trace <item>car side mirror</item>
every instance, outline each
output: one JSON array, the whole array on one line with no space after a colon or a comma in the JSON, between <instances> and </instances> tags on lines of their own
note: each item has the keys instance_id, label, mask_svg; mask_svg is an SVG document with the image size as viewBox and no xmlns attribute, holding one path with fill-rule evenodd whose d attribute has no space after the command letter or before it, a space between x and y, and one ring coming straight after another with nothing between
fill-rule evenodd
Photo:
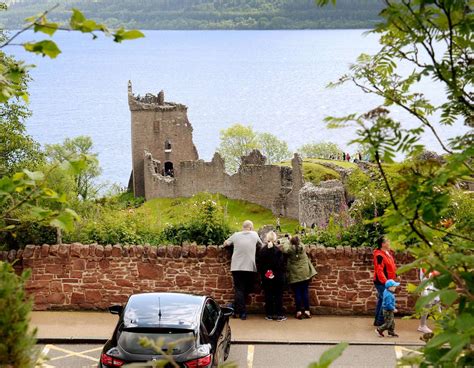
<instances>
[{"instance_id":1,"label":"car side mirror","mask_svg":"<svg viewBox=\"0 0 474 368\"><path fill-rule=\"evenodd\" d=\"M224 316L229 317L231 317L233 315L234 311L234 309L230 307L221 307L221 310Z\"/></svg>"},{"instance_id":2,"label":"car side mirror","mask_svg":"<svg viewBox=\"0 0 474 368\"><path fill-rule=\"evenodd\" d=\"M123 306L119 305L115 305L108 308L110 313L119 315L121 314L123 310Z\"/></svg>"}]
</instances>

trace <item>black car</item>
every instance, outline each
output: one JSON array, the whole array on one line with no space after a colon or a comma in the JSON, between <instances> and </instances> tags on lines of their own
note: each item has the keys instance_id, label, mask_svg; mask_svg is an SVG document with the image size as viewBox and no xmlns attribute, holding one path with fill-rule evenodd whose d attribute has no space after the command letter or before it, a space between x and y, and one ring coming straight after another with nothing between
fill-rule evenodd
<instances>
[{"instance_id":1,"label":"black car","mask_svg":"<svg viewBox=\"0 0 474 368\"><path fill-rule=\"evenodd\" d=\"M227 359L230 350L231 334L229 319L233 312L232 308L220 307L213 299L209 297L175 293L146 293L132 295L125 306L114 306L109 308L111 313L121 315L111 339L107 341L102 351L99 368L119 367L129 363L138 363L163 360L163 356L151 348L143 347L139 341L143 336L156 341L163 341L162 350L168 355L172 355L174 362L185 368L217 367Z\"/></svg>"}]
</instances>

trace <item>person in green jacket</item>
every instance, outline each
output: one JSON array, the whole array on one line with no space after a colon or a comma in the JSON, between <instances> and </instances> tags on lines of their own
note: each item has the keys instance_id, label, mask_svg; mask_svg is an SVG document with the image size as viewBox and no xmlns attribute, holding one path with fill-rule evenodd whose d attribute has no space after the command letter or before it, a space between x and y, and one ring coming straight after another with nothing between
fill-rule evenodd
<instances>
[{"instance_id":1,"label":"person in green jacket","mask_svg":"<svg viewBox=\"0 0 474 368\"><path fill-rule=\"evenodd\" d=\"M296 307L296 319L311 318L311 315L309 305L309 284L312 277L318 273L306 254L305 246L300 241L299 236L292 236L288 245L288 242L282 246L282 251L288 255L287 265L288 281L294 291Z\"/></svg>"}]
</instances>

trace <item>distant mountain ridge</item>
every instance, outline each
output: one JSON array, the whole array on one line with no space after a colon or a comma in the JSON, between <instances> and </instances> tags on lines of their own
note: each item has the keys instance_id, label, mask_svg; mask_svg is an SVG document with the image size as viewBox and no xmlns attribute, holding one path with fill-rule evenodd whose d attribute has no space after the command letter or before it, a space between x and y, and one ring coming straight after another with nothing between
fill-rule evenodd
<instances>
[{"instance_id":1,"label":"distant mountain ridge","mask_svg":"<svg viewBox=\"0 0 474 368\"><path fill-rule=\"evenodd\" d=\"M59 3L59 7L50 15L50 19L63 22L68 16L67 10L74 7L80 9L87 15L112 27L124 26L129 28L150 29L313 29L336 28L372 28L377 22L382 5L380 0L338 0L336 6L317 7L314 0L8 0L9 10L0 13L0 24L7 29L19 29L23 23L24 18L37 14Z\"/></svg>"}]
</instances>

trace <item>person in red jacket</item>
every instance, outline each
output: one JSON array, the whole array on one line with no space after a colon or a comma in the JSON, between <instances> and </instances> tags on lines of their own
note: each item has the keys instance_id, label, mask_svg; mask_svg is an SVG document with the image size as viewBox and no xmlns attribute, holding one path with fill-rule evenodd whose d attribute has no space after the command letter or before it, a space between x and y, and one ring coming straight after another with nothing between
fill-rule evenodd
<instances>
[{"instance_id":1,"label":"person in red jacket","mask_svg":"<svg viewBox=\"0 0 474 368\"><path fill-rule=\"evenodd\" d=\"M383 293L385 289L385 284L387 280L391 279L395 280L397 278L396 271L396 266L393 254L390 248L390 244L389 240L382 236L377 241L377 249L373 252L374 274L374 285L377 291L377 303L375 311L375 315L374 326L381 326L384 322L382 306L383 297Z\"/></svg>"}]
</instances>

